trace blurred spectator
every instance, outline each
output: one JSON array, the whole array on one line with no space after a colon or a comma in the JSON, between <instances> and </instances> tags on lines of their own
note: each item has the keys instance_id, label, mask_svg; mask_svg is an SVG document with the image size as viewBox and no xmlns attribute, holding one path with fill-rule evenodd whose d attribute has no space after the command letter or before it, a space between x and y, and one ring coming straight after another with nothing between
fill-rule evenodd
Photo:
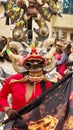
<instances>
[{"instance_id":1,"label":"blurred spectator","mask_svg":"<svg viewBox=\"0 0 73 130\"><path fill-rule=\"evenodd\" d=\"M71 45L71 54L69 56L69 60L70 62L73 61L73 42ZM71 70L73 70L73 64L71 67Z\"/></svg>"},{"instance_id":2,"label":"blurred spectator","mask_svg":"<svg viewBox=\"0 0 73 130\"><path fill-rule=\"evenodd\" d=\"M66 74L70 73L73 69L73 43L71 43L71 52L68 59L67 64L67 68L65 72L65 74Z\"/></svg>"},{"instance_id":3,"label":"blurred spectator","mask_svg":"<svg viewBox=\"0 0 73 130\"><path fill-rule=\"evenodd\" d=\"M56 66L57 70L62 77L66 76L65 75L65 73L64 73L67 68L67 64L66 63L68 59L70 52L71 45L66 43L65 44L63 40L58 40L56 44L57 44L56 49L55 60L56 58Z\"/></svg>"}]
</instances>

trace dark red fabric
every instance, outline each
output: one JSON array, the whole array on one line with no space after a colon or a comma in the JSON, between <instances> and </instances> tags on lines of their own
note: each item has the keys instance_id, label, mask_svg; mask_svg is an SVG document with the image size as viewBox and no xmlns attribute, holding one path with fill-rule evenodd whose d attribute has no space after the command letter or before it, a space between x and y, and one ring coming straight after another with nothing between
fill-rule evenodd
<instances>
[{"instance_id":1,"label":"dark red fabric","mask_svg":"<svg viewBox=\"0 0 73 130\"><path fill-rule=\"evenodd\" d=\"M66 62L65 62L62 64L57 66L57 71L60 72L58 73L62 75L63 78L65 76L64 72L67 68Z\"/></svg>"},{"instance_id":2,"label":"dark red fabric","mask_svg":"<svg viewBox=\"0 0 73 130\"><path fill-rule=\"evenodd\" d=\"M57 72L59 72L59 73L63 78L65 76L64 72L67 68L66 61L65 62L56 66L57 68ZM62 55L60 54L56 54L55 52L54 56L56 60L60 60Z\"/></svg>"}]
</instances>

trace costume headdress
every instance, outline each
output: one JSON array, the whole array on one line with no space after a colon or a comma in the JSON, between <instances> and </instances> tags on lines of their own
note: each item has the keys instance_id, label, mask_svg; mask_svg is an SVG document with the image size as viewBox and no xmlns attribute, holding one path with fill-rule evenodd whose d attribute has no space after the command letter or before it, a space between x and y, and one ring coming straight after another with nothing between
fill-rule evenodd
<instances>
[{"instance_id":1,"label":"costume headdress","mask_svg":"<svg viewBox=\"0 0 73 130\"><path fill-rule=\"evenodd\" d=\"M35 46L35 43L32 43L27 47L25 43L25 47L22 51L23 53L18 55L14 54L9 50L8 48L7 53L12 60L12 63L14 68L18 73L22 73L24 74L24 78L22 79L21 80L21 81L25 81L29 80L33 82L35 82L43 80L49 80L54 81L52 80L54 79L48 79L46 76L46 74L50 72L55 68L55 64L56 62L53 56L55 52L55 48L56 49L53 45L50 51L47 51L47 48L44 46L43 48L42 44L38 44L38 46ZM56 73L57 76L60 76L58 75L60 74ZM55 80L54 80L55 83L57 81ZM38 47L39 45L39 49Z\"/></svg>"}]
</instances>

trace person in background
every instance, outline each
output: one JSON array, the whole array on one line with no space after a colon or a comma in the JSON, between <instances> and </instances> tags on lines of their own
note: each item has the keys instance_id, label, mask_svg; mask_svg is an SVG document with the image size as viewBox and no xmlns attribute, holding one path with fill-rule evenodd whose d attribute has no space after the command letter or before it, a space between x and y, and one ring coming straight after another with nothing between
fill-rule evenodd
<instances>
[{"instance_id":1,"label":"person in background","mask_svg":"<svg viewBox=\"0 0 73 130\"><path fill-rule=\"evenodd\" d=\"M58 40L56 44L58 46L56 48L57 54L55 54L56 62L56 66L57 70L62 77L66 76L65 75L65 73L64 73L67 68L67 64L66 63L68 59L70 52L71 44L64 43L64 41L62 40Z\"/></svg>"},{"instance_id":2,"label":"person in background","mask_svg":"<svg viewBox=\"0 0 73 130\"><path fill-rule=\"evenodd\" d=\"M73 43L71 43L71 52L68 59L71 63L73 60ZM73 70L73 66L72 64L70 69Z\"/></svg>"},{"instance_id":3,"label":"person in background","mask_svg":"<svg viewBox=\"0 0 73 130\"><path fill-rule=\"evenodd\" d=\"M6 50L8 46L12 46L8 44L10 43L7 42L11 42L9 40L9 38L7 38L4 36L0 36L0 65L5 72L5 73L9 75L6 76L11 75L16 73L16 72L12 66L12 64L7 54L6 55Z\"/></svg>"},{"instance_id":4,"label":"person in background","mask_svg":"<svg viewBox=\"0 0 73 130\"><path fill-rule=\"evenodd\" d=\"M67 68L65 72L65 74L66 74L70 73L73 69L73 43L71 43L71 49L70 54L68 58L67 64Z\"/></svg>"}]
</instances>

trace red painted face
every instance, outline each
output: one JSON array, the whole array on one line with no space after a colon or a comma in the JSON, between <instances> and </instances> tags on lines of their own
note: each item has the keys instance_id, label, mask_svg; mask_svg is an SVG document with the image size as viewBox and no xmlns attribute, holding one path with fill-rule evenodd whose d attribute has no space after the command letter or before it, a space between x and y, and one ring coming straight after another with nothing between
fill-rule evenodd
<instances>
[{"instance_id":1,"label":"red painted face","mask_svg":"<svg viewBox=\"0 0 73 130\"><path fill-rule=\"evenodd\" d=\"M24 66L26 66L24 67L29 69L30 68L35 68L41 66L39 67L44 67L42 66L46 65L46 59L38 53L37 49L36 48L32 48L30 52L30 53L23 57L21 65L22 64Z\"/></svg>"},{"instance_id":2,"label":"red painted face","mask_svg":"<svg viewBox=\"0 0 73 130\"><path fill-rule=\"evenodd\" d=\"M35 48L31 48L30 53L29 52L26 56L25 54L24 57L23 57L21 62L22 66L24 66L27 70L29 72L28 76L29 74L29 79L33 81L37 79L40 80L43 78L43 69L46 64L46 60L43 56L39 54L38 50Z\"/></svg>"}]
</instances>

